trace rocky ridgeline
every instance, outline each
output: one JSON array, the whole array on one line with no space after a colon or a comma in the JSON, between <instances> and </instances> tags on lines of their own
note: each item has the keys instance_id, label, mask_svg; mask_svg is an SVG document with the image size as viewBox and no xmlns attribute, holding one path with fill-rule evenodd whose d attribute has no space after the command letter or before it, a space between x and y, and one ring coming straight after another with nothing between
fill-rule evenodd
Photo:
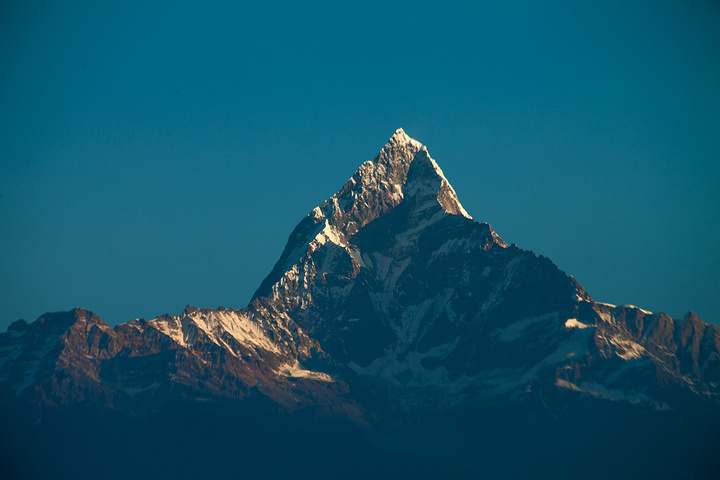
<instances>
[{"instance_id":1,"label":"rocky ridgeline","mask_svg":"<svg viewBox=\"0 0 720 480\"><path fill-rule=\"evenodd\" d=\"M0 338L0 396L7 412L19 406L38 418L48 410L79 407L99 413L110 412L146 418L170 408L185 412L209 410L282 424L284 416L350 424L368 431L386 432L438 416L470 418L487 408L514 409L510 415L519 419L538 411L553 421L552 428L568 428L579 418L591 418L599 412L623 412L629 423L666 412L707 411L713 426L720 415L720 328L706 324L692 313L680 320L631 306L617 306L595 302L576 280L560 270L547 258L505 243L489 225L472 219L426 148L398 129L375 159L364 163L338 192L308 214L292 232L281 257L243 310L186 308L183 314L136 320L112 328L86 309L46 314L33 323L15 322ZM437 426L416 432L419 439L442 433Z\"/></svg>"}]
</instances>

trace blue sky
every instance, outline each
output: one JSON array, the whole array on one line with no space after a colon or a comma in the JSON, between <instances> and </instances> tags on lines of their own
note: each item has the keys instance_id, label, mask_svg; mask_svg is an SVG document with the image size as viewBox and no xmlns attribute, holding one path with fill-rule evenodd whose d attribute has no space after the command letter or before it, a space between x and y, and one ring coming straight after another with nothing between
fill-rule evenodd
<instances>
[{"instance_id":1,"label":"blue sky","mask_svg":"<svg viewBox=\"0 0 720 480\"><path fill-rule=\"evenodd\" d=\"M429 148L473 218L490 223L505 241L547 256L583 284L595 300L637 306L678 317L693 309L705 320L720 324L720 8L711 1L559 2L252 2L39 2L10 0L0 3L0 271L0 329L19 318L33 320L43 313L83 306L112 324L181 311L185 306L242 308L278 258L290 232L308 211L338 190L363 161L373 158L398 126Z\"/></svg>"}]
</instances>

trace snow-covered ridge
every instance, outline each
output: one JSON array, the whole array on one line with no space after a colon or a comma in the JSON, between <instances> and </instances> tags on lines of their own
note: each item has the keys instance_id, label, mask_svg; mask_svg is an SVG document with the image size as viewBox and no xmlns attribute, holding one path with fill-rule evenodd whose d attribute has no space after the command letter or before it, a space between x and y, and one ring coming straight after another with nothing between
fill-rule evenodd
<instances>
[{"instance_id":1,"label":"snow-covered ridge","mask_svg":"<svg viewBox=\"0 0 720 480\"><path fill-rule=\"evenodd\" d=\"M653 313L652 312L641 308L631 304L628 304L620 306L620 308L626 308L639 310L641 312L647 315L651 315Z\"/></svg>"},{"instance_id":2,"label":"snow-covered ridge","mask_svg":"<svg viewBox=\"0 0 720 480\"><path fill-rule=\"evenodd\" d=\"M363 163L341 189L308 215L315 218L316 223L324 217L340 230L350 235L382 213L391 209L398 205L407 197L431 195L449 213L458 214L471 218L459 202L457 195L435 160L431 158L425 146L409 137L401 127L392 136L374 160ZM412 177L411 170L422 172L421 176ZM419 164L417 168L413 168L412 164Z\"/></svg>"},{"instance_id":3,"label":"snow-covered ridge","mask_svg":"<svg viewBox=\"0 0 720 480\"><path fill-rule=\"evenodd\" d=\"M270 320L271 325L266 321L261 321L254 315L246 310L214 309L195 309L188 306L181 316L165 315L149 321L150 325L171 338L179 345L186 348L191 348L198 342L201 331L204 339L208 339L234 356L240 358L243 353L237 351L238 347L229 339L228 335L244 347L259 353L270 353L284 363L273 369L279 377L302 378L328 383L336 381L329 375L304 368L299 361L297 355L310 353L301 345L289 346L288 343L306 336L302 331L291 331L286 324L289 319L284 315Z\"/></svg>"},{"instance_id":4,"label":"snow-covered ridge","mask_svg":"<svg viewBox=\"0 0 720 480\"><path fill-rule=\"evenodd\" d=\"M358 268L365 267L361 254L350 240L360 229L406 201L412 200L412 211L409 215L417 224L417 229L426 228L449 215L457 215L472 219L460 203L454 190L435 161L430 157L425 147L419 142L411 138L400 127L392 136L374 160L364 162L340 190L310 212L296 228L290 238L280 259L268 278L263 283L255 296L274 296L275 286L296 266L305 261L317 250L335 245L341 248ZM502 240L493 232L493 241L504 246Z\"/></svg>"},{"instance_id":5,"label":"snow-covered ridge","mask_svg":"<svg viewBox=\"0 0 720 480\"><path fill-rule=\"evenodd\" d=\"M150 321L150 325L154 327L171 338L180 345L186 347L195 344L198 338L198 330L203 332L214 343L228 350L235 355L234 351L222 337L225 331L241 344L251 348L259 348L270 352L281 353L276 343L268 337L268 331L249 317L245 312L232 310L186 309L186 312L179 316L162 316Z\"/></svg>"},{"instance_id":6,"label":"snow-covered ridge","mask_svg":"<svg viewBox=\"0 0 720 480\"><path fill-rule=\"evenodd\" d=\"M420 142L412 138L407 135L403 128L398 128L394 133L387 143L405 144L409 145L416 149L422 148L423 146Z\"/></svg>"},{"instance_id":7,"label":"snow-covered ridge","mask_svg":"<svg viewBox=\"0 0 720 480\"><path fill-rule=\"evenodd\" d=\"M595 304L601 306L606 307L613 310L618 309L630 309L637 310L641 312L646 315L652 315L653 312L646 310L635 305L630 304L618 305L613 304L604 302L595 302Z\"/></svg>"}]
</instances>

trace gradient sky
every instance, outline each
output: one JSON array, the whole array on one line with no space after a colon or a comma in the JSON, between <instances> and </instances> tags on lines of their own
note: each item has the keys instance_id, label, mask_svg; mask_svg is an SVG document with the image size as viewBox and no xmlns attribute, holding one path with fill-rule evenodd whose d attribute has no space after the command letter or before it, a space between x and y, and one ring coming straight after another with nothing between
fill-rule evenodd
<instances>
[{"instance_id":1,"label":"gradient sky","mask_svg":"<svg viewBox=\"0 0 720 480\"><path fill-rule=\"evenodd\" d=\"M291 230L312 208L337 191L362 162L373 158L398 126L428 147L472 217L491 224L505 241L547 256L579 281L598 302L629 303L677 317L692 309L708 322L720 323L720 11L716 1L488 2L147 2L43 2L4 0L0 10L0 329L19 318L31 321L43 313L84 306L111 324L181 311L186 306L243 308L280 255Z\"/></svg>"}]
</instances>

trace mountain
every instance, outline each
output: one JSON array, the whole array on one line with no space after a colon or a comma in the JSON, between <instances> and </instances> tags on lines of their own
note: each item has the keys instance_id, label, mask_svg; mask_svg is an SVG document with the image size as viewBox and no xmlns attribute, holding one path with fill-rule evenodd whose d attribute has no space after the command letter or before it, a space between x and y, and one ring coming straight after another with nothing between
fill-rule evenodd
<instances>
[{"instance_id":1,"label":"mountain","mask_svg":"<svg viewBox=\"0 0 720 480\"><path fill-rule=\"evenodd\" d=\"M314 210L294 230L278 263L254 296L273 300L331 355L361 377L383 380L397 388L426 386L435 391L442 384L444 401L433 398L429 408L484 398L503 401L523 395L528 388L567 388L592 396L665 408L675 386L717 402L720 391L717 374L720 370L720 328L705 324L692 314L679 321L630 306L619 307L594 302L582 287L546 258L504 243L488 224L476 222L467 214L445 176L424 147L399 129L374 161L364 163L342 189Z\"/></svg>"},{"instance_id":2,"label":"mountain","mask_svg":"<svg viewBox=\"0 0 720 480\"><path fill-rule=\"evenodd\" d=\"M17 455L5 462L30 478L45 472L23 470L23 444L65 436L68 430L91 432L95 421L109 422L119 438L133 438L154 422L158 443L184 442L207 454L242 444L246 458L261 458L280 441L294 444L294 462L312 477L328 473L326 463L315 461L318 451L334 452L336 469L372 457L342 476L419 476L445 478L486 475L492 478L531 474L536 477L568 477L579 468L589 477L646 475L688 478L713 478L720 468L713 456L720 444L720 328L706 324L691 313L681 320L633 307L595 302L580 284L546 258L505 243L489 225L472 219L427 149L399 128L373 161L365 162L336 194L311 211L294 229L277 264L261 284L249 305L241 310L186 308L182 314L135 320L112 328L86 309L47 314L31 324L18 321L0 336L0 400L7 415L4 425L7 450ZM200 441L200 437L215 438L230 425L243 432L244 441L232 435L221 443ZM288 472L271 461L255 474L283 476ZM103 451L94 451L100 466L107 464ZM200 461L187 471L205 470L208 463ZM588 473L589 464L599 457L605 461ZM178 417L191 428L175 431ZM32 423L31 434L16 433Z\"/></svg>"}]
</instances>

